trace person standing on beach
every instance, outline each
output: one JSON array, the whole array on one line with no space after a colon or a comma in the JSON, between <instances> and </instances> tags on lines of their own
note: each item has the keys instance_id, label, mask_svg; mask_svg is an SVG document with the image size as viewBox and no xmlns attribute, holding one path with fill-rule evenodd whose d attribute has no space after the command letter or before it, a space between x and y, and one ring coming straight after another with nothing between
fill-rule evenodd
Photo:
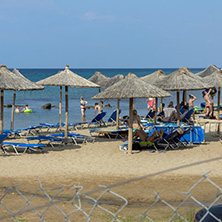
<instances>
[{"instance_id":1,"label":"person standing on beach","mask_svg":"<svg viewBox=\"0 0 222 222\"><path fill-rule=\"evenodd\" d=\"M189 101L188 102L189 108L194 108L194 103L193 103L197 98L195 96L190 94L189 97ZM192 116L193 120L195 120L195 115L193 111Z\"/></svg>"},{"instance_id":2,"label":"person standing on beach","mask_svg":"<svg viewBox=\"0 0 222 222\"><path fill-rule=\"evenodd\" d=\"M85 116L86 107L87 101L84 101L84 99L81 95L80 100L80 104L81 112L82 116Z\"/></svg>"},{"instance_id":3,"label":"person standing on beach","mask_svg":"<svg viewBox=\"0 0 222 222\"><path fill-rule=\"evenodd\" d=\"M207 118L209 117L207 116L212 117L212 111L213 113L212 104L210 100L210 93L212 89L211 89L207 92L208 91L203 91L202 93L204 96L206 110L206 114L204 118L206 119Z\"/></svg>"}]
</instances>

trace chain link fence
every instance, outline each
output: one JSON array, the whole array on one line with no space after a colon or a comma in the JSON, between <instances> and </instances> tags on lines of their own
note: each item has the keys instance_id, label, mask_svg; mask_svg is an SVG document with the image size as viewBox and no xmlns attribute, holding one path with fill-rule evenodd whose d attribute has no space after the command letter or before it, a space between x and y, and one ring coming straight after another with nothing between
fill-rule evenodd
<instances>
[{"instance_id":1,"label":"chain link fence","mask_svg":"<svg viewBox=\"0 0 222 222\"><path fill-rule=\"evenodd\" d=\"M126 217L125 212L129 206L128 200L119 194L112 191L110 187L106 186L100 186L97 190L83 193L83 186L73 186L69 192L74 194L67 197L62 197L62 192L64 191L64 187L60 187L49 190L44 189L39 179L39 189L31 194L21 192L18 185L3 189L0 190L0 221L21 221L25 222L32 221L120 221L128 222L133 221L194 221L195 215L196 213L196 221L208 221L209 217L215 221L221 221L221 217L217 217L217 214L213 213L212 207L221 204L222 192L221 187L212 181L208 176L209 173L203 172L202 178L195 183L188 191L180 193L185 197L180 203L170 203L161 198L161 194L155 193L155 198L151 204L143 206L143 212L133 216L134 217ZM194 191L200 187L203 181L211 184L214 188L216 192L212 194L211 198L203 202L198 199ZM111 199L119 203L113 207L113 203L108 201ZM98 194L96 198L89 194L95 193L96 191ZM165 211L161 211L164 207ZM197 210L200 213L197 215Z\"/></svg>"}]
</instances>

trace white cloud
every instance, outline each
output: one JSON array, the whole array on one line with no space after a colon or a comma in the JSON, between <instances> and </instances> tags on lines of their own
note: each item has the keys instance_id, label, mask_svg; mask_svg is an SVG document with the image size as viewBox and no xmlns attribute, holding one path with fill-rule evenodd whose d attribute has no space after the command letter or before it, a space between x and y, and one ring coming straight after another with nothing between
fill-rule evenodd
<instances>
[{"instance_id":1,"label":"white cloud","mask_svg":"<svg viewBox=\"0 0 222 222\"><path fill-rule=\"evenodd\" d=\"M108 21L112 22L110 21L115 21L116 19L116 17L111 15L100 15L92 11L89 11L85 13L81 16L81 19L90 21L97 20L103 20Z\"/></svg>"}]
</instances>

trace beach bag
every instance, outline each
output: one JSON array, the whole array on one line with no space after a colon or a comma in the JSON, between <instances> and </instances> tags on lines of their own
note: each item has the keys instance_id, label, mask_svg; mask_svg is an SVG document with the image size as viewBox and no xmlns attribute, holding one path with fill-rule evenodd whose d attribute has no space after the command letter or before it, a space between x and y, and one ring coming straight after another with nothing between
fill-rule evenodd
<instances>
[{"instance_id":1,"label":"beach bag","mask_svg":"<svg viewBox=\"0 0 222 222\"><path fill-rule=\"evenodd\" d=\"M217 89L214 87L213 87L210 93L211 96L215 96L216 92L217 94Z\"/></svg>"}]
</instances>

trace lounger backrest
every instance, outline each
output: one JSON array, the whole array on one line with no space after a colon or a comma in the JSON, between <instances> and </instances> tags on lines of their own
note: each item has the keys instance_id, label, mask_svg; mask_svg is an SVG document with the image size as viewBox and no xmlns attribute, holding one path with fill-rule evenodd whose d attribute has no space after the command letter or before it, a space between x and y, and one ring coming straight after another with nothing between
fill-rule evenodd
<instances>
[{"instance_id":1,"label":"lounger backrest","mask_svg":"<svg viewBox=\"0 0 222 222\"><path fill-rule=\"evenodd\" d=\"M189 120L191 116L194 111L194 108L193 108L189 110L186 114L182 120L182 122L186 122L189 121Z\"/></svg>"},{"instance_id":2,"label":"lounger backrest","mask_svg":"<svg viewBox=\"0 0 222 222\"><path fill-rule=\"evenodd\" d=\"M103 112L99 114L95 117L93 119L91 122L97 122L101 121L106 114L106 112Z\"/></svg>"},{"instance_id":3,"label":"lounger backrest","mask_svg":"<svg viewBox=\"0 0 222 222\"><path fill-rule=\"evenodd\" d=\"M191 131L191 128L187 128L189 129L184 130L182 134L178 134L176 137L176 139L180 139L190 131Z\"/></svg>"},{"instance_id":4,"label":"lounger backrest","mask_svg":"<svg viewBox=\"0 0 222 222\"><path fill-rule=\"evenodd\" d=\"M152 110L149 110L145 118L149 118L150 113L151 115Z\"/></svg>"},{"instance_id":5,"label":"lounger backrest","mask_svg":"<svg viewBox=\"0 0 222 222\"><path fill-rule=\"evenodd\" d=\"M0 143L2 143L7 136L7 134L0 134Z\"/></svg>"},{"instance_id":6,"label":"lounger backrest","mask_svg":"<svg viewBox=\"0 0 222 222\"><path fill-rule=\"evenodd\" d=\"M170 141L178 135L178 133L175 129L174 131L170 133L160 140L157 142Z\"/></svg>"},{"instance_id":7,"label":"lounger backrest","mask_svg":"<svg viewBox=\"0 0 222 222\"><path fill-rule=\"evenodd\" d=\"M155 111L150 110L147 115L146 118L153 118L155 115Z\"/></svg>"},{"instance_id":8,"label":"lounger backrest","mask_svg":"<svg viewBox=\"0 0 222 222\"><path fill-rule=\"evenodd\" d=\"M111 122L116 121L117 115L117 110L114 110L110 117L109 116L108 122ZM119 110L119 115L121 112L121 110Z\"/></svg>"}]
</instances>

